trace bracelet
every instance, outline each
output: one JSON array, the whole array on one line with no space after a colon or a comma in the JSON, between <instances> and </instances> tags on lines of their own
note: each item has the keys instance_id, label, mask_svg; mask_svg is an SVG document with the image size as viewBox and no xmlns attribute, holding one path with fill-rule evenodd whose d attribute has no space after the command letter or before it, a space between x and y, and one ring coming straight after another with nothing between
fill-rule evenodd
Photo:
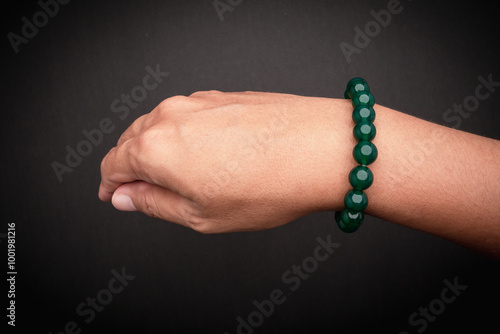
<instances>
[{"instance_id":1,"label":"bracelet","mask_svg":"<svg viewBox=\"0 0 500 334\"><path fill-rule=\"evenodd\" d=\"M348 82L344 96L347 99L351 99L354 108L352 118L355 124L353 134L358 143L354 146L353 155L354 159L359 165L353 168L349 174L349 181L353 189L346 193L344 200L344 210L335 212L335 219L340 229L345 232L350 233L356 231L360 226L364 219L363 210L368 206L368 198L363 190L369 188L373 182L373 175L371 171L367 166L376 160L378 154L377 147L370 141L376 136L376 130L373 124L375 117L375 112L373 108L375 101L367 83L364 79L357 77L352 79Z\"/></svg>"}]
</instances>

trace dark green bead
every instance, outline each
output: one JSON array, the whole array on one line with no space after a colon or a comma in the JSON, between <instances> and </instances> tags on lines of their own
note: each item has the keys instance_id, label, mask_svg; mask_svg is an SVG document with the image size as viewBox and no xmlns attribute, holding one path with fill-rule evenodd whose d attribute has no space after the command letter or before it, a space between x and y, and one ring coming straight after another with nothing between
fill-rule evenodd
<instances>
[{"instance_id":1,"label":"dark green bead","mask_svg":"<svg viewBox=\"0 0 500 334\"><path fill-rule=\"evenodd\" d=\"M357 92L352 98L352 104L355 109L358 106L367 106L371 107L375 104L375 100L373 96L370 92Z\"/></svg>"},{"instance_id":2,"label":"dark green bead","mask_svg":"<svg viewBox=\"0 0 500 334\"><path fill-rule=\"evenodd\" d=\"M355 125L353 130L353 134L356 140L361 141L370 141L375 137L376 133L376 129L373 123L372 123L365 120L361 121Z\"/></svg>"},{"instance_id":3,"label":"dark green bead","mask_svg":"<svg viewBox=\"0 0 500 334\"><path fill-rule=\"evenodd\" d=\"M349 174L349 181L351 185L354 189L360 190L364 190L368 188L372 185L373 181L373 174L369 168L365 166L360 165L353 168Z\"/></svg>"},{"instance_id":4,"label":"dark green bead","mask_svg":"<svg viewBox=\"0 0 500 334\"><path fill-rule=\"evenodd\" d=\"M368 165L374 162L378 156L378 152L376 146L372 142L366 141L361 141L355 145L353 152L353 156L356 162L362 165Z\"/></svg>"},{"instance_id":5,"label":"dark green bead","mask_svg":"<svg viewBox=\"0 0 500 334\"><path fill-rule=\"evenodd\" d=\"M368 198L365 193L361 190L354 189L346 193L344 200L345 208L349 210L354 211L360 212L367 208L368 202Z\"/></svg>"},{"instance_id":6,"label":"dark green bead","mask_svg":"<svg viewBox=\"0 0 500 334\"><path fill-rule=\"evenodd\" d=\"M375 112L373 108L372 107L364 106L357 106L353 111L352 116L354 123L358 123L363 120L366 120L370 122L373 122L375 118Z\"/></svg>"},{"instance_id":7,"label":"dark green bead","mask_svg":"<svg viewBox=\"0 0 500 334\"><path fill-rule=\"evenodd\" d=\"M367 83L365 82L356 82L350 86L348 93L349 98L351 98L357 94L358 93L364 92L369 93L370 91L370 89Z\"/></svg>"},{"instance_id":8,"label":"dark green bead","mask_svg":"<svg viewBox=\"0 0 500 334\"><path fill-rule=\"evenodd\" d=\"M365 82L367 81L360 77L355 77L351 79L350 79L347 84L345 89L349 91L351 87L351 85L361 82L363 83L367 83Z\"/></svg>"},{"instance_id":9,"label":"dark green bead","mask_svg":"<svg viewBox=\"0 0 500 334\"><path fill-rule=\"evenodd\" d=\"M364 216L363 212L353 212L344 208L341 212L337 211L335 214L335 219L339 227L343 232L350 233L355 232L360 227L364 220Z\"/></svg>"},{"instance_id":10,"label":"dark green bead","mask_svg":"<svg viewBox=\"0 0 500 334\"><path fill-rule=\"evenodd\" d=\"M357 77L350 79L346 86L346 89L344 94L344 98L347 99L351 98L353 97L349 95L350 89L351 91L351 86L357 84L361 83L362 84L367 82L364 79Z\"/></svg>"}]
</instances>

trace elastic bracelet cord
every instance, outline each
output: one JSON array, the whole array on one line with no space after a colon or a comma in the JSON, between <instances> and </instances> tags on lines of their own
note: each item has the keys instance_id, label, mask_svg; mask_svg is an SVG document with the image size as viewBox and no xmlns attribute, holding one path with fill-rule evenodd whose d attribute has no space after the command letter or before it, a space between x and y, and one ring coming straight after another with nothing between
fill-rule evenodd
<instances>
[{"instance_id":1,"label":"elastic bracelet cord","mask_svg":"<svg viewBox=\"0 0 500 334\"><path fill-rule=\"evenodd\" d=\"M344 200L344 210L335 212L335 219L340 229L345 232L351 233L357 230L363 222L364 218L363 210L365 210L368 204L368 199L364 191L372 185L373 181L373 175L371 171L367 166L376 160L378 153L376 146L371 142L376 134L376 129L373 123L375 116L375 112L373 108L375 102L374 98L366 81L361 78L357 77L352 79L348 82L344 96L347 99L351 99L354 108L352 118L355 124L353 134L358 143L354 146L353 155L354 159L359 165L353 168L349 174L349 181L353 189L346 193Z\"/></svg>"}]
</instances>

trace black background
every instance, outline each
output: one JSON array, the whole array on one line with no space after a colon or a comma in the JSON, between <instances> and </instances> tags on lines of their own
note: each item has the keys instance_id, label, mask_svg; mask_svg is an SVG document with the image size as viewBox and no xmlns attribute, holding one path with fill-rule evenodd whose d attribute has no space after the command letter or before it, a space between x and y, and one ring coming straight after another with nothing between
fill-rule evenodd
<instances>
[{"instance_id":1,"label":"black background","mask_svg":"<svg viewBox=\"0 0 500 334\"><path fill-rule=\"evenodd\" d=\"M333 212L312 214L270 231L205 236L177 225L149 218L139 213L122 213L97 199L100 161L131 122L170 96L212 89L227 91L255 90L341 98L346 81L354 75L367 79L379 104L448 126L454 125L443 118L445 111L474 93L480 75L500 82L498 59L498 13L494 6L475 2L401 0L402 9L348 64L338 45L342 42L353 44L355 26L362 28L373 19L369 11L387 9L387 1L292 1L246 0L224 14L222 22L211 1L74 1L60 6L59 11L16 55L6 36L9 32L21 33L23 15L30 19L41 8L35 0L15 8L3 7L2 81L2 233L6 233L8 223L16 223L16 332L28 328L40 333L61 332L68 321L75 321L83 333L237 333L237 316L245 318L256 308L251 302L266 300L273 289L283 289L287 298L254 333L358 333L370 330L384 333L417 332L407 318L440 296L446 279L468 286L425 330L426 334L471 330L484 333L489 326L497 327L500 273L498 263L450 242L371 217L366 218L363 228L351 235L341 233L334 223ZM95 129L106 116L116 127L79 165L59 182L50 164L54 161L64 162L67 144L74 148L84 138L81 131ZM341 246L293 293L281 278L284 272L313 254L317 237L328 238ZM146 66L157 66L170 75L121 121L111 110L110 103L142 83ZM75 312L78 305L108 286L113 270L122 270L136 277L88 324ZM459 129L498 139L500 91L496 91L461 123ZM2 237L0 247L6 264L7 242ZM7 301L4 297L2 307L6 315Z\"/></svg>"}]
</instances>

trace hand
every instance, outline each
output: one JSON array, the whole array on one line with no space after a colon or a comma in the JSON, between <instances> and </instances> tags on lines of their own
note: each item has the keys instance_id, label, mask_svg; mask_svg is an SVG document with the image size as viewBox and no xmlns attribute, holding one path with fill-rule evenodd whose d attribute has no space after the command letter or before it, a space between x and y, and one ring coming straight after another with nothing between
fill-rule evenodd
<instances>
[{"instance_id":1,"label":"hand","mask_svg":"<svg viewBox=\"0 0 500 334\"><path fill-rule=\"evenodd\" d=\"M342 197L349 187L345 179L351 167L351 152L354 142L350 142L352 127L349 115L350 104L346 100L305 97L283 94L250 92L238 93L210 92L196 92L189 97L177 96L165 100L150 113L138 118L122 135L117 144L104 158L101 165L100 200L111 201L117 209L128 211L138 210L148 215L183 225L204 233L259 230L278 226L315 211L338 209L342 206Z\"/></svg>"}]
</instances>

